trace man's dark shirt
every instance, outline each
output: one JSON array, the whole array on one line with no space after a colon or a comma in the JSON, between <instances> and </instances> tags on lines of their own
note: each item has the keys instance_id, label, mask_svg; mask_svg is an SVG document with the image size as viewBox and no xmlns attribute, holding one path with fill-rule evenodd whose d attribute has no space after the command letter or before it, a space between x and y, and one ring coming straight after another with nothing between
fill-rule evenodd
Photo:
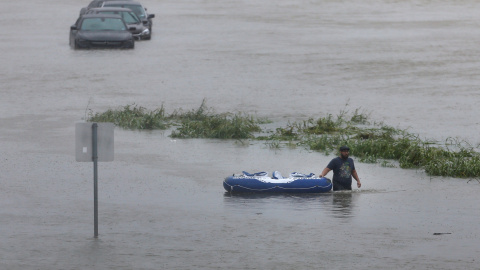
<instances>
[{"instance_id":1,"label":"man's dark shirt","mask_svg":"<svg viewBox=\"0 0 480 270\"><path fill-rule=\"evenodd\" d=\"M333 191L340 190L351 190L352 178L352 171L355 170L353 159L349 158L345 159L345 160L340 157L338 157L331 160L327 167L333 171Z\"/></svg>"}]
</instances>

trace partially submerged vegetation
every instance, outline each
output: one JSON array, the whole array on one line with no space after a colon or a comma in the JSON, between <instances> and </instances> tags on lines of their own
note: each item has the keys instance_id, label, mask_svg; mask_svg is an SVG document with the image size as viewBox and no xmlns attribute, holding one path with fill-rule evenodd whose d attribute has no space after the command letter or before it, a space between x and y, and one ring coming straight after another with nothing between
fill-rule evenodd
<instances>
[{"instance_id":1,"label":"partially submerged vegetation","mask_svg":"<svg viewBox=\"0 0 480 270\"><path fill-rule=\"evenodd\" d=\"M152 111L140 106L134 104L121 107L117 109L110 109L103 113L99 113L91 114L87 121L94 122L111 122L120 127L127 129L151 130L158 129L166 129L176 125L178 127L172 131L170 136L176 138L206 138L229 139L254 139L253 133L262 131L259 125L262 122L251 116L241 113L224 113L218 114L211 108L206 106L205 99L198 109L189 111L177 110L171 114L167 115L163 106L160 108Z\"/></svg>"},{"instance_id":2,"label":"partially submerged vegetation","mask_svg":"<svg viewBox=\"0 0 480 270\"><path fill-rule=\"evenodd\" d=\"M180 126L175 130L173 130L170 136L174 138L205 138L228 139L247 139L254 138L253 133L261 131L259 123L254 117L241 113L223 113L219 114L215 113L213 109L207 107L204 100L199 108L185 113L176 112L170 117L180 120Z\"/></svg>"},{"instance_id":3,"label":"partially submerged vegetation","mask_svg":"<svg viewBox=\"0 0 480 270\"><path fill-rule=\"evenodd\" d=\"M146 108L133 104L131 105L127 105L115 110L110 109L103 113L96 113L92 115L91 114L87 121L94 122L111 122L120 127L127 129L145 129L149 130L158 129L167 129L170 125L169 120L165 116L165 111L163 107L149 112Z\"/></svg>"},{"instance_id":4,"label":"partially submerged vegetation","mask_svg":"<svg viewBox=\"0 0 480 270\"><path fill-rule=\"evenodd\" d=\"M480 154L468 143L449 138L444 142L440 143L429 140L423 140L417 135L379 123L370 123L369 115L357 109L351 114L344 110L336 117L330 114L316 119L312 118L299 122L289 123L284 127L279 127L273 131L264 131L261 127L267 120L261 120L245 113L217 113L211 108L207 107L205 99L198 109L189 111L177 110L167 116L164 107L151 111L136 105L128 105L117 109L91 115L88 120L94 122L112 122L116 125L128 129L166 129L174 126L170 136L176 138L188 138L247 139L264 140L269 147L280 148L284 145L291 147L297 145L326 154L335 153L340 145L348 145L353 156L357 157L360 162L371 163L378 163L386 167L394 167L420 169L424 169L427 174L434 176L444 176L466 178L473 178L480 177Z\"/></svg>"}]
</instances>

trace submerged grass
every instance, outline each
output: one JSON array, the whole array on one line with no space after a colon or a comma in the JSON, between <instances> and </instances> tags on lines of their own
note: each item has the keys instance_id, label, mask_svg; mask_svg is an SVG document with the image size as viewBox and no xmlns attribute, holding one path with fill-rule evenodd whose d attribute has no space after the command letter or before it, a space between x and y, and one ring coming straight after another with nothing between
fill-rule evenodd
<instances>
[{"instance_id":1,"label":"submerged grass","mask_svg":"<svg viewBox=\"0 0 480 270\"><path fill-rule=\"evenodd\" d=\"M254 138L253 133L262 131L258 123L267 121L265 119L257 120L253 117L245 114L239 113L234 114L230 113L217 114L212 108L206 106L205 99L201 105L198 109L189 111L175 110L171 115L166 115L163 105L158 109L150 111L143 107L135 105L127 105L114 110L110 109L103 113L97 113L89 117L87 121L94 122L111 122L120 127L127 129L151 130L156 129L166 129L172 126L179 126L177 129L172 131L171 137L178 138L207 138L230 139L245 139Z\"/></svg>"},{"instance_id":2,"label":"submerged grass","mask_svg":"<svg viewBox=\"0 0 480 270\"><path fill-rule=\"evenodd\" d=\"M96 113L90 116L87 120L91 122L111 122L120 127L127 129L167 129L170 125L168 121L165 116L165 111L163 107L149 112L146 108L133 104L131 105L127 105L114 110L110 109L103 113Z\"/></svg>"},{"instance_id":3,"label":"submerged grass","mask_svg":"<svg viewBox=\"0 0 480 270\"><path fill-rule=\"evenodd\" d=\"M176 138L206 138L229 139L247 139L254 138L253 133L261 130L261 128L256 124L255 119L247 115L237 114L230 114L227 113L223 114L217 114L205 117L200 120L196 120L186 119L181 122L181 126L176 130L172 131L171 137Z\"/></svg>"},{"instance_id":4,"label":"submerged grass","mask_svg":"<svg viewBox=\"0 0 480 270\"><path fill-rule=\"evenodd\" d=\"M201 106L195 110L185 112L179 111L175 111L170 117L180 120L180 127L170 133L172 138L205 138L228 139L249 139L254 137L252 133L262 131L257 121L254 117L241 113L224 113L218 114L213 109L206 106L206 101L203 99Z\"/></svg>"},{"instance_id":5,"label":"submerged grass","mask_svg":"<svg viewBox=\"0 0 480 270\"><path fill-rule=\"evenodd\" d=\"M334 152L342 145L348 145L352 155L358 158L360 162L369 163L379 163L385 167L397 167L408 169L424 169L427 174L434 176L444 176L464 178L471 178L480 177L480 154L466 142L450 139L441 144L430 140L422 140L419 136L400 129L381 124L370 124L367 115L356 110L351 117L345 110L335 117L330 114L317 119L310 119L296 123L289 123L283 128L277 128L275 133L264 139L278 140L275 145L279 145L278 139L291 143L292 140L297 140L299 144L309 149L327 154Z\"/></svg>"},{"instance_id":6,"label":"submerged grass","mask_svg":"<svg viewBox=\"0 0 480 270\"><path fill-rule=\"evenodd\" d=\"M170 136L176 138L189 138L248 139L264 140L266 145L271 148L280 149L284 145L292 147L299 145L311 150L329 154L336 151L342 145L349 145L351 154L361 162L368 163L379 163L384 167L394 167L418 169L424 169L427 174L434 176L443 176L465 178L475 178L480 177L480 154L468 143L450 138L443 143L439 143L427 140L422 140L419 136L400 129L377 123L371 124L369 120L369 115L356 109L351 115L344 109L337 117L331 114L315 119L311 118L303 121L292 123L287 123L285 127L278 127L268 136L254 134L262 131L261 124L270 123L268 119L259 119L244 113L217 113L211 108L206 106L205 99L199 108L190 111L176 110L168 116L163 107L150 111L134 104L125 106L118 109L92 115L87 120L93 122L112 122L116 125L128 129L165 129L176 125Z\"/></svg>"}]
</instances>

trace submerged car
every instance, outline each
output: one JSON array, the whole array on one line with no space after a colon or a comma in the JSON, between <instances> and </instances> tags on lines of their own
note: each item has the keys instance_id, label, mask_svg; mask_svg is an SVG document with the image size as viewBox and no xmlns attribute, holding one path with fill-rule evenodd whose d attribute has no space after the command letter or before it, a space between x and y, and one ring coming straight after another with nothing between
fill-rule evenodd
<instances>
[{"instance_id":1,"label":"submerged car","mask_svg":"<svg viewBox=\"0 0 480 270\"><path fill-rule=\"evenodd\" d=\"M70 46L76 49L103 48L110 48L133 49L135 44L134 37L130 31L134 29L129 29L123 19L119 15L107 14L85 14L77 20L75 24L71 26L69 40Z\"/></svg>"},{"instance_id":2,"label":"submerged car","mask_svg":"<svg viewBox=\"0 0 480 270\"><path fill-rule=\"evenodd\" d=\"M153 22L152 20L155 16L155 14L149 14L147 13L147 9L140 3L135 1L127 0L123 0L121 1L105 1L102 6L103 7L117 7L128 8L135 12L138 17L142 20L147 20L148 22L145 26L149 29L150 33L150 35L152 34L152 30Z\"/></svg>"},{"instance_id":3,"label":"submerged car","mask_svg":"<svg viewBox=\"0 0 480 270\"><path fill-rule=\"evenodd\" d=\"M131 30L133 36L138 39L151 39L151 33L146 25L149 24L147 20L142 21L133 11L127 8L111 7L104 7L102 8L93 8L87 11L86 14L113 14L121 16L129 28L135 30Z\"/></svg>"}]
</instances>

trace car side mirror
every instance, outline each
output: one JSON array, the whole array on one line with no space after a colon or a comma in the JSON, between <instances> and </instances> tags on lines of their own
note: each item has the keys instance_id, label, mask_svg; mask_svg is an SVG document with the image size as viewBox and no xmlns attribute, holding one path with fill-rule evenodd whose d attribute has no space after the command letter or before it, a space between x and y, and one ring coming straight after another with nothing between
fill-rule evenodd
<instances>
[{"instance_id":1,"label":"car side mirror","mask_svg":"<svg viewBox=\"0 0 480 270\"><path fill-rule=\"evenodd\" d=\"M148 17L149 19L154 18L155 18L155 14L149 14Z\"/></svg>"},{"instance_id":2,"label":"car side mirror","mask_svg":"<svg viewBox=\"0 0 480 270\"><path fill-rule=\"evenodd\" d=\"M77 26L75 25L73 25L69 28L72 30L77 30Z\"/></svg>"}]
</instances>

